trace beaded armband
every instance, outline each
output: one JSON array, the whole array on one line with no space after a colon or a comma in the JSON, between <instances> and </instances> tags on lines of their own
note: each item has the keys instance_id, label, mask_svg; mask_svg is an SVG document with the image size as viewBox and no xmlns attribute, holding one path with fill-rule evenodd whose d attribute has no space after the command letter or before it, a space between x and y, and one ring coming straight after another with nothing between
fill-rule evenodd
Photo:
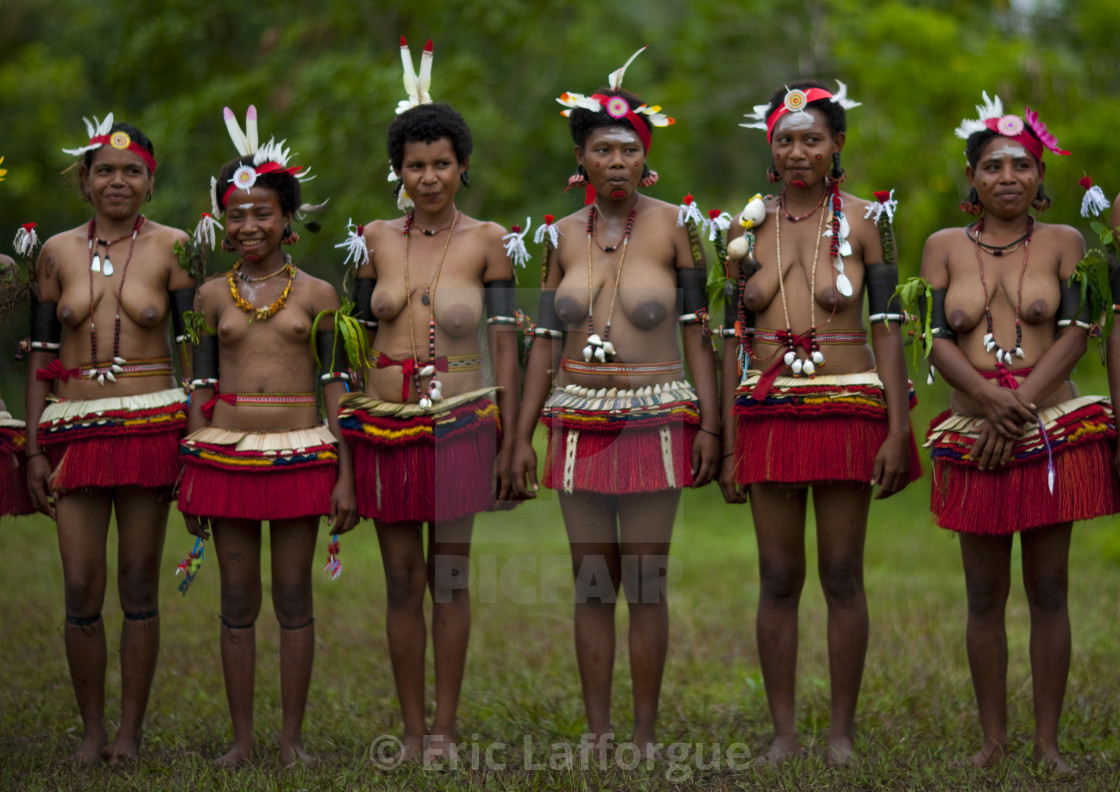
<instances>
[{"instance_id":1,"label":"beaded armband","mask_svg":"<svg viewBox=\"0 0 1120 792\"><path fill-rule=\"evenodd\" d=\"M30 337L32 350L55 352L59 351L61 344L61 323L57 317L57 303L36 301L32 303Z\"/></svg>"},{"instance_id":2,"label":"beaded armband","mask_svg":"<svg viewBox=\"0 0 1120 792\"><path fill-rule=\"evenodd\" d=\"M319 380L323 385L335 382L350 382L350 376L347 371L335 369L337 364L345 365L348 359L342 338L332 330L321 330L316 335L316 349L319 361Z\"/></svg>"},{"instance_id":3,"label":"beaded armband","mask_svg":"<svg viewBox=\"0 0 1120 792\"><path fill-rule=\"evenodd\" d=\"M195 294L194 288L185 288L169 292L171 307L171 317L175 343L184 343L187 339L185 313L193 309Z\"/></svg>"},{"instance_id":4,"label":"beaded armband","mask_svg":"<svg viewBox=\"0 0 1120 792\"><path fill-rule=\"evenodd\" d=\"M362 326L370 330L376 330L378 326L377 318L373 315L371 304L372 296L377 280L370 278L356 278L352 291L352 300L355 306L355 318Z\"/></svg>"}]
</instances>

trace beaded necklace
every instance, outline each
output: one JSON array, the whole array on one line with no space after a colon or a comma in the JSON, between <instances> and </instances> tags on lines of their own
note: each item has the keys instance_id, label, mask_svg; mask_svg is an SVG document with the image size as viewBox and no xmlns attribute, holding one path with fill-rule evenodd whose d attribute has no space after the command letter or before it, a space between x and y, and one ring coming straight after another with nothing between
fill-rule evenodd
<instances>
[{"instance_id":1,"label":"beaded necklace","mask_svg":"<svg viewBox=\"0 0 1120 792\"><path fill-rule=\"evenodd\" d=\"M593 204L589 211L587 230L588 292L588 311L587 315L588 335L587 342L582 352L585 361L590 362L593 357L599 362L613 360L615 349L609 339L613 316L619 289L619 285L628 247L628 243L636 216L636 206L630 210L621 241L618 245L604 247L599 244L595 236L596 228L597 207ZM614 286L604 331L601 337L595 331L593 316L593 297L592 244L593 240L605 253L612 253L620 248L622 252L615 276Z\"/></svg>"},{"instance_id":2,"label":"beaded necklace","mask_svg":"<svg viewBox=\"0 0 1120 792\"><path fill-rule=\"evenodd\" d=\"M237 307L243 311L252 314L252 320L266 320L274 315L284 307L292 289L297 270L295 266L291 264L290 258L285 254L285 263L283 268L276 273L260 278L252 279L242 278L240 271L242 261L238 260L227 274L226 278L231 295ZM264 281L285 270L288 272L288 281L283 291L276 301L264 308L259 308L243 298L238 290L237 279L241 278L249 282Z\"/></svg>"},{"instance_id":3,"label":"beaded necklace","mask_svg":"<svg viewBox=\"0 0 1120 792\"><path fill-rule=\"evenodd\" d=\"M785 187L779 192L779 207L781 211L790 222L799 222L811 216L824 204L828 191L826 188L822 193L818 201L811 210L804 214L800 215L794 215L789 213L786 208L785 201Z\"/></svg>"},{"instance_id":4,"label":"beaded necklace","mask_svg":"<svg viewBox=\"0 0 1120 792\"><path fill-rule=\"evenodd\" d=\"M90 265L89 274L90 318L89 324L91 353L89 378L97 378L99 384L104 385L106 379L115 383L115 374L123 371L124 358L120 356L120 314L121 298L129 264L133 254L136 238L145 221L145 216L139 215L130 234L131 238L127 257L123 267L115 298L115 310L113 348L112 358L109 366L98 367L97 343L94 319L94 273L102 269L94 249L94 237L95 219L90 220L88 233L89 237ZM113 269L108 257L108 247L114 242L122 240L130 235L126 235L106 243L98 238L97 243L106 245L106 252L103 273L108 277L113 274Z\"/></svg>"},{"instance_id":5,"label":"beaded necklace","mask_svg":"<svg viewBox=\"0 0 1120 792\"><path fill-rule=\"evenodd\" d=\"M404 270L407 309L412 355L411 370L420 406L424 409L430 409L433 402L442 400L441 383L435 377L436 371L435 338L436 324L434 320L434 291L460 214L457 210L448 229L449 232L433 275L421 296L421 302L429 307L428 338L428 363L421 367L416 343L412 309L409 267L409 246L412 215L410 214L405 223ZM421 377L433 377L429 382L428 395L423 395Z\"/></svg>"},{"instance_id":6,"label":"beaded necklace","mask_svg":"<svg viewBox=\"0 0 1120 792\"><path fill-rule=\"evenodd\" d=\"M435 236L444 231L452 229L457 221L460 213L456 208L451 224L438 229L426 229L415 225L414 220L414 212L411 212L406 216L404 234L407 235L414 227L427 237Z\"/></svg>"},{"instance_id":7,"label":"beaded necklace","mask_svg":"<svg viewBox=\"0 0 1120 792\"><path fill-rule=\"evenodd\" d=\"M1024 359L1025 355L1021 347L1022 331L1020 315L1022 296L1022 286L1029 258L1029 247L1034 228L1034 217L1028 214L1026 234L1012 245L1016 245L1023 241L1023 257L1018 280L1015 314L1015 344L1011 350L1005 350L994 340L992 315L990 309L991 297L988 292L984 271L984 262L981 254L983 249L987 249L982 241L983 225L983 217L977 222L974 243L979 269L979 275L985 296L985 304L986 334L982 337L986 352L994 352L997 367L1011 366L1015 358Z\"/></svg>"},{"instance_id":8,"label":"beaded necklace","mask_svg":"<svg viewBox=\"0 0 1120 792\"><path fill-rule=\"evenodd\" d=\"M111 277L114 272L114 267L109 257L111 245L131 237L132 244L146 221L146 217L141 214L137 218L131 231L115 239L105 240L95 236L96 224L96 219L91 217L87 231L87 237L90 254L90 272L103 272L106 277ZM105 247L105 255L103 259L96 251L95 246ZM129 258L131 256L132 249L130 245Z\"/></svg>"},{"instance_id":9,"label":"beaded necklace","mask_svg":"<svg viewBox=\"0 0 1120 792\"><path fill-rule=\"evenodd\" d=\"M815 311L816 299L815 284L820 245L823 232L825 214L821 213L821 219L818 226L812 266L810 272L810 327L808 341L809 358L803 360L795 353L798 341L805 347L805 342L794 335L789 317L787 300L784 287L784 276L782 268L781 237L781 224L783 211L775 214L776 228L776 255L780 295L786 329L784 340L788 348L783 361L786 366L791 368L795 377L803 373L813 377L816 368L824 365L825 358L819 347L816 335Z\"/></svg>"}]
</instances>

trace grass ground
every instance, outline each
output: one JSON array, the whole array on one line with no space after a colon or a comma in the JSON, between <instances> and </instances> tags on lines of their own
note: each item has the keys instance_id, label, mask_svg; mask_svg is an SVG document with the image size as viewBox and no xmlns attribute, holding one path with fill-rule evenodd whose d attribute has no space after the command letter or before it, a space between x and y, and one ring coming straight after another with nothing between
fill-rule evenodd
<instances>
[{"instance_id":1,"label":"grass ground","mask_svg":"<svg viewBox=\"0 0 1120 792\"><path fill-rule=\"evenodd\" d=\"M177 594L174 567L193 544L178 518L169 526L162 581L163 648L150 705L141 763L129 770L81 769L70 761L81 733L63 654L61 572L52 523L40 517L0 523L0 669L0 790L377 790L652 789L911 790L1116 790L1120 758L1120 631L1120 542L1114 518L1076 526L1071 561L1070 602L1075 648L1062 726L1063 749L1078 775L1066 781L1029 767L1032 727L1026 602L1017 582L1008 607L1011 758L998 771L976 772L965 761L981 742L964 650L965 598L957 543L928 520L928 476L895 498L873 506L865 559L872 632L859 713L858 765L840 772L826 768L822 759L828 709L824 605L812 570L802 599L798 691L799 726L807 757L775 770L749 767L747 761L769 743L770 726L753 633L758 590L756 554L748 509L724 506L715 487L685 494L674 542L679 574L672 595L672 638L658 727L667 760L630 769L630 757L558 768L583 731L583 714L574 656L567 551L557 503L549 498L477 520L473 632L460 716L461 739L467 743L460 768L375 768L367 760L401 731L384 636L384 582L375 535L369 523L343 538L344 573L335 583L317 573L315 584L318 648L304 742L323 762L315 769L282 770L274 757L280 715L276 623L267 603L258 622L257 749L247 768L220 772L210 764L231 739L218 656L217 562L209 557L186 598ZM619 641L614 697L615 729L624 736L631 726L625 639ZM119 715L119 664L111 656L107 718L111 732ZM110 636L115 635L121 620L111 587L104 613ZM916 427L944 401L925 388ZM624 636L627 612L620 606L617 625Z\"/></svg>"}]
</instances>

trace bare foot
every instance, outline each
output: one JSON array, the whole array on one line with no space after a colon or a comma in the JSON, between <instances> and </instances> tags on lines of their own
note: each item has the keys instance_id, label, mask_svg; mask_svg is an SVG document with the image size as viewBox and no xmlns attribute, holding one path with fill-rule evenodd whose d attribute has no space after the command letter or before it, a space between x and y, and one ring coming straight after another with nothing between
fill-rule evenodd
<instances>
[{"instance_id":1,"label":"bare foot","mask_svg":"<svg viewBox=\"0 0 1120 792\"><path fill-rule=\"evenodd\" d=\"M424 747L422 757L425 767L433 766L438 769L456 764L458 756L458 750L454 740L454 735L441 733L431 733L424 738Z\"/></svg>"},{"instance_id":2,"label":"bare foot","mask_svg":"<svg viewBox=\"0 0 1120 792\"><path fill-rule=\"evenodd\" d=\"M995 767L1007 754L1007 747L1005 743L988 740L980 751L979 751L971 757L972 763L978 767L983 768Z\"/></svg>"},{"instance_id":3,"label":"bare foot","mask_svg":"<svg viewBox=\"0 0 1120 792\"><path fill-rule=\"evenodd\" d=\"M251 745L243 745L234 744L226 754L214 760L214 764L219 767L232 768L239 766L245 763L249 760L251 751Z\"/></svg>"},{"instance_id":4,"label":"bare foot","mask_svg":"<svg viewBox=\"0 0 1120 792\"><path fill-rule=\"evenodd\" d=\"M140 739L133 737L128 737L118 732L117 738L109 748L107 759L111 766L120 767L135 763L138 759L138 754Z\"/></svg>"},{"instance_id":5,"label":"bare foot","mask_svg":"<svg viewBox=\"0 0 1120 792\"><path fill-rule=\"evenodd\" d=\"M836 767L846 767L854 761L853 744L851 738L845 735L834 736L830 735L827 740L826 755L826 761L829 766Z\"/></svg>"},{"instance_id":6,"label":"bare foot","mask_svg":"<svg viewBox=\"0 0 1120 792\"><path fill-rule=\"evenodd\" d=\"M281 766L289 769L298 765L309 766L314 766L318 764L318 759L307 752L302 745L301 741L298 740L289 745L280 744L279 757Z\"/></svg>"},{"instance_id":7,"label":"bare foot","mask_svg":"<svg viewBox=\"0 0 1120 792\"><path fill-rule=\"evenodd\" d=\"M642 739L637 737L633 737L629 744L635 747L641 760L645 762L659 761L662 757L661 745L652 736L647 739Z\"/></svg>"},{"instance_id":8,"label":"bare foot","mask_svg":"<svg viewBox=\"0 0 1120 792\"><path fill-rule=\"evenodd\" d=\"M756 763L767 765L776 765L784 763L797 757L799 750L799 743L797 735L790 735L786 736L776 736L765 753L760 756Z\"/></svg>"},{"instance_id":9,"label":"bare foot","mask_svg":"<svg viewBox=\"0 0 1120 792\"><path fill-rule=\"evenodd\" d=\"M108 759L110 755L110 747L107 743L107 733L103 727L86 729L81 743L75 757L79 763L92 765Z\"/></svg>"},{"instance_id":10,"label":"bare foot","mask_svg":"<svg viewBox=\"0 0 1120 792\"><path fill-rule=\"evenodd\" d=\"M1063 776L1073 775L1074 772L1061 756L1056 747L1052 746L1046 747L1037 742L1034 746L1033 758L1036 765L1041 765L1056 775Z\"/></svg>"}]
</instances>

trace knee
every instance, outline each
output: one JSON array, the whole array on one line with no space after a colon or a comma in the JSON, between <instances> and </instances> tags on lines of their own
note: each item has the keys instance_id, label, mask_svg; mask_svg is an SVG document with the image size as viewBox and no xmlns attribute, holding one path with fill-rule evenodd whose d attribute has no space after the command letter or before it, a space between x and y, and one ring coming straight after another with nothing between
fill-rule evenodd
<instances>
[{"instance_id":1,"label":"knee","mask_svg":"<svg viewBox=\"0 0 1120 792\"><path fill-rule=\"evenodd\" d=\"M614 607L618 598L619 581L621 577L621 571L612 571L605 556L598 554L587 554L573 560L573 596L575 604Z\"/></svg>"},{"instance_id":2,"label":"knee","mask_svg":"<svg viewBox=\"0 0 1120 792\"><path fill-rule=\"evenodd\" d=\"M152 611L158 607L158 584L159 576L158 569L152 569L146 565L140 566L134 565L126 567L122 567L118 576L118 593L122 609L126 612Z\"/></svg>"},{"instance_id":3,"label":"knee","mask_svg":"<svg viewBox=\"0 0 1120 792\"><path fill-rule=\"evenodd\" d=\"M1030 581L1026 587L1028 600L1032 613L1036 615L1052 615L1062 613L1067 609L1067 577L1064 571L1036 578Z\"/></svg>"},{"instance_id":4,"label":"knee","mask_svg":"<svg viewBox=\"0 0 1120 792\"><path fill-rule=\"evenodd\" d=\"M313 600L310 580L305 581L278 581L274 580L272 584L272 595L274 611L278 622L283 626L303 625L310 621L313 615Z\"/></svg>"},{"instance_id":5,"label":"knee","mask_svg":"<svg viewBox=\"0 0 1120 792\"><path fill-rule=\"evenodd\" d=\"M805 576L804 567L790 566L766 565L760 571L760 597L763 602L770 605L794 606L798 603Z\"/></svg>"},{"instance_id":6,"label":"knee","mask_svg":"<svg viewBox=\"0 0 1120 792\"><path fill-rule=\"evenodd\" d=\"M261 601L259 588L254 589L250 586L241 586L223 585L221 595L221 618L230 625L245 626L254 624L259 614Z\"/></svg>"},{"instance_id":7,"label":"knee","mask_svg":"<svg viewBox=\"0 0 1120 792\"><path fill-rule=\"evenodd\" d=\"M650 605L663 605L667 603L670 586L680 577L679 561L667 555L628 555L622 557L621 572L622 583L628 604L632 607Z\"/></svg>"},{"instance_id":8,"label":"knee","mask_svg":"<svg viewBox=\"0 0 1120 792\"><path fill-rule=\"evenodd\" d=\"M470 560L467 555L441 554L434 557L432 567L432 578L431 583L433 602L437 604L445 604L465 600L469 595L470 573Z\"/></svg>"},{"instance_id":9,"label":"knee","mask_svg":"<svg viewBox=\"0 0 1120 792\"><path fill-rule=\"evenodd\" d=\"M64 588L64 597L66 613L72 616L91 616L100 612L102 608L105 586L104 577L95 573L85 573L71 574L67 573L65 577Z\"/></svg>"},{"instance_id":10,"label":"knee","mask_svg":"<svg viewBox=\"0 0 1120 792\"><path fill-rule=\"evenodd\" d=\"M1008 594L1009 587L1005 582L989 578L974 578L966 580L966 590L968 602L968 608L970 616L979 618L1002 617Z\"/></svg>"},{"instance_id":11,"label":"knee","mask_svg":"<svg viewBox=\"0 0 1120 792\"><path fill-rule=\"evenodd\" d=\"M426 585L427 571L423 563L403 562L405 563L385 563L387 605L390 609L413 608L422 605Z\"/></svg>"},{"instance_id":12,"label":"knee","mask_svg":"<svg viewBox=\"0 0 1120 792\"><path fill-rule=\"evenodd\" d=\"M820 568L820 576L822 588L827 601L831 604L838 605L849 604L861 597L863 593L863 581L862 566L859 562L851 563L844 561L823 564Z\"/></svg>"}]
</instances>

